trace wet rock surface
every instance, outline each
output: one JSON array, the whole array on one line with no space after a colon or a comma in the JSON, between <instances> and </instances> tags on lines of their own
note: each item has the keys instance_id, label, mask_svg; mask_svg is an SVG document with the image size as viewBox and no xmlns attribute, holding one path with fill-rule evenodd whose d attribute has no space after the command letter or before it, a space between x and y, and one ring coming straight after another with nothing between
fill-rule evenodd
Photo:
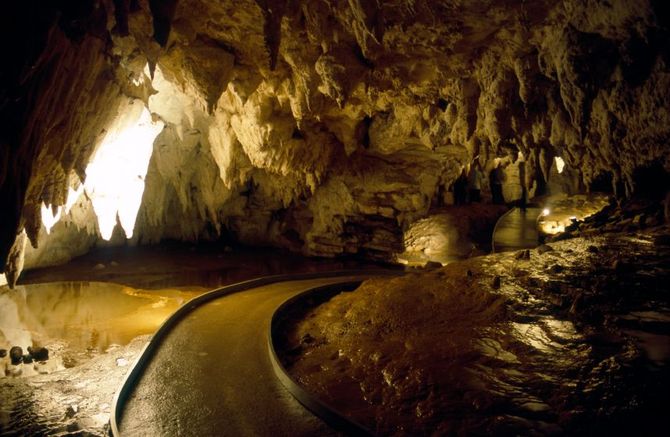
<instances>
[{"instance_id":1,"label":"wet rock surface","mask_svg":"<svg viewBox=\"0 0 670 437\"><path fill-rule=\"evenodd\" d=\"M296 379L315 395L381 435L447 434L504 435L664 435L667 430L666 407L670 400L670 246L662 244L670 230L664 227L624 234L612 233L551 243L552 251L531 250L521 258L511 253L474 258L419 275L411 274L399 279L366 281L358 290L338 296L315 308L305 310L304 318L288 322L282 360Z\"/></svg>"},{"instance_id":2,"label":"wet rock surface","mask_svg":"<svg viewBox=\"0 0 670 437\"><path fill-rule=\"evenodd\" d=\"M134 362L151 336L143 336L135 339L125 346L113 346L104 353L95 354L84 363L55 372L40 374L33 374L28 378L0 378L0 435L5 436L70 435L106 436L106 429L109 419L112 400L130 366L119 366L116 361Z\"/></svg>"},{"instance_id":3,"label":"wet rock surface","mask_svg":"<svg viewBox=\"0 0 670 437\"><path fill-rule=\"evenodd\" d=\"M465 2L304 0L298 5L281 2L181 0L159 9L154 1L80 0L37 8L35 0L7 5L1 40L21 42L7 47L0 93L0 141L6 153L0 157L0 201L7 213L0 216L0 263L13 285L24 265L28 268L63 262L103 243L90 199L82 193L48 236L41 209L55 213L84 182L87 167L109 132L123 128L126 114L146 107L164 127L155 139L145 181L146 190L133 234L133 243L147 244L166 239L201 241L225 237L250 244L280 246L308 255L330 256L354 253L385 260L402 248L403 230L428 214L432 201L448 192L463 168L477 160L485 175L501 164L505 178L501 191L508 202L534 196L546 187L585 187L602 177L619 198L640 189L638 174L651 166L667 174L668 100L670 86L667 12L663 2L548 0L529 2L474 0ZM125 245L125 233L118 226L110 244ZM553 158L563 158L567 169L558 176ZM489 177L481 185L482 197L490 198ZM642 216L630 222L648 224Z\"/></svg>"},{"instance_id":4,"label":"wet rock surface","mask_svg":"<svg viewBox=\"0 0 670 437\"><path fill-rule=\"evenodd\" d=\"M189 298L210 289L262 276L296 272L312 272L364 268L379 269L380 265L362 264L354 260L308 259L284 252L267 249L258 250L200 245L169 244L160 246L137 248L111 248L92 252L63 266L32 271L14 291L0 286L0 436L31 435L104 435L114 395L149 337L145 334L154 332L164 319ZM46 362L20 363L13 367L9 361L10 345L21 344L24 354L28 347L37 355L41 354L37 347L29 346L34 342L46 346L50 355ZM105 264L106 269L94 269L97 264Z\"/></svg>"},{"instance_id":5,"label":"wet rock surface","mask_svg":"<svg viewBox=\"0 0 670 437\"><path fill-rule=\"evenodd\" d=\"M478 203L472 203L464 206L451 206L432 209L427 217L412 223L404 233L403 252L396 255L396 261L409 266L426 265L433 263L444 265L450 262L489 252L491 248L491 235L497 221L507 210L507 206Z\"/></svg>"}]
</instances>

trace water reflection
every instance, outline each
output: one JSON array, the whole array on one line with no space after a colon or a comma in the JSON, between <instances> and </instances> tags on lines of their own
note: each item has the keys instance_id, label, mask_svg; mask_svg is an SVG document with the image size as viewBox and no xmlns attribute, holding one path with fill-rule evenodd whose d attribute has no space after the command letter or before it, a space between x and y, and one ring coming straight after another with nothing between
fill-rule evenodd
<instances>
[{"instance_id":1,"label":"water reflection","mask_svg":"<svg viewBox=\"0 0 670 437\"><path fill-rule=\"evenodd\" d=\"M7 291L0 295L0 348L8 349L13 346L21 346L25 351L28 346L53 344L57 340L63 341L71 351L103 351L113 344L125 345L133 338L139 335L153 333L161 323L181 305L199 293L174 289L144 291L112 283L90 282L60 282L19 286L13 291Z\"/></svg>"}]
</instances>

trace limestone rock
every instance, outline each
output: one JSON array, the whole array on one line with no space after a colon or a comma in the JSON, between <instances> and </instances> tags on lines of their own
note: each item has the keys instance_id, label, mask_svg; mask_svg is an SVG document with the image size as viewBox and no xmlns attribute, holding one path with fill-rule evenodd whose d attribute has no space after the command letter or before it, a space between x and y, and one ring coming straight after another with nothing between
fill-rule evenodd
<instances>
[{"instance_id":1,"label":"limestone rock","mask_svg":"<svg viewBox=\"0 0 670 437\"><path fill-rule=\"evenodd\" d=\"M503 192L507 201L540 194L547 189L582 190L602 178L609 179L617 196L631 195L639 187L639 172L653 164L667 174L670 169L667 140L670 135L670 71L667 60L667 23L661 2L546 0L514 3L478 0L465 2L304 0L298 6L284 2L189 0L165 3L160 9L147 0L133 2L81 0L82 8L58 6L34 9L30 0L6 7L0 40L22 42L6 52L0 95L0 189L0 265L23 230L35 252L28 250L27 267L59 262L101 243L99 230L74 217L87 215L85 199L47 237L42 234L41 207L56 209L66 203L68 190L85 181L87 165L110 129L134 101L145 106L166 126L154 141L144 193L131 244L153 243L168 238L191 241L216 239L225 234L245 243L277 245L316 256L358 253L387 259L402 248L402 235L410 223L425 217L436 195L450 186L464 167L477 159L486 172L502 162L506 176ZM21 268L15 250L6 268L11 285ZM553 158L563 158L567 170L559 175ZM486 181L481 189L485 198L490 190ZM110 244L127 244L122 237Z\"/></svg>"}]
</instances>

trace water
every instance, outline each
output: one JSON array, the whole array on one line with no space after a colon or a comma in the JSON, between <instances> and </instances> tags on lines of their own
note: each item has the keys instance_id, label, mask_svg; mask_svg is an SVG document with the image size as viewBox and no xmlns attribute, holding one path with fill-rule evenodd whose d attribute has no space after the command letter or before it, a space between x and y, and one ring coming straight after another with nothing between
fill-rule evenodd
<instances>
[{"instance_id":1,"label":"water","mask_svg":"<svg viewBox=\"0 0 670 437\"><path fill-rule=\"evenodd\" d=\"M154 332L162 321L186 301L199 293L172 289L145 291L117 284L96 282L59 282L55 283L22 285L0 295L0 349L20 345L24 350L33 345L47 345L56 341L66 342L69 351L80 352L90 351L101 352L113 344L126 345L133 337Z\"/></svg>"},{"instance_id":2,"label":"water","mask_svg":"<svg viewBox=\"0 0 670 437\"><path fill-rule=\"evenodd\" d=\"M4 377L4 372L0 371L0 436L51 435L104 435L109 418L112 400L126 373L152 334L167 317L190 298L213 288L262 276L295 272L324 271L379 266L352 260L309 259L273 249L241 249L234 251L216 246L194 246L182 244L169 244L155 247L111 248L96 251L65 265L27 272L21 279L22 285L11 291L0 286L0 349L18 345L25 350L31 345L45 345L51 352L45 368L38 364L22 365L21 377ZM4 370L7 360L0 362L0 369Z\"/></svg>"},{"instance_id":3,"label":"water","mask_svg":"<svg viewBox=\"0 0 670 437\"><path fill-rule=\"evenodd\" d=\"M7 357L0 360L0 400L0 435L26 435L83 433L101 434L109 418L111 400L130 363L136 358L144 341L130 342L137 337L148 339L147 334L153 333L163 321L181 305L200 292L171 289L164 289L148 291L111 283L89 282L59 282L53 283L22 285L11 291L4 289L0 297L0 348L8 349L13 346L21 346L26 354L28 346L46 346L49 350L49 359L42 363L33 362L12 366Z\"/></svg>"}]
</instances>

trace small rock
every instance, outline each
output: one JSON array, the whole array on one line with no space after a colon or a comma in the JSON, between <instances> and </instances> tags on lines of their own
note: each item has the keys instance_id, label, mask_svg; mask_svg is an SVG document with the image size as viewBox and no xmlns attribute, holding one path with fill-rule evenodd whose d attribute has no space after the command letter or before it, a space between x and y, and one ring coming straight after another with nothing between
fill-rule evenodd
<instances>
[{"instance_id":1,"label":"small rock","mask_svg":"<svg viewBox=\"0 0 670 437\"><path fill-rule=\"evenodd\" d=\"M119 265L119 263L115 261L113 261L109 264L114 267L120 266Z\"/></svg>"},{"instance_id":2,"label":"small rock","mask_svg":"<svg viewBox=\"0 0 670 437\"><path fill-rule=\"evenodd\" d=\"M128 360L122 357L116 359L116 365L120 367L123 367L128 365Z\"/></svg>"},{"instance_id":3,"label":"small rock","mask_svg":"<svg viewBox=\"0 0 670 437\"><path fill-rule=\"evenodd\" d=\"M10 354L11 364L13 365L17 365L21 363L23 359L23 352L22 348L18 346L15 346L10 349Z\"/></svg>"},{"instance_id":4,"label":"small rock","mask_svg":"<svg viewBox=\"0 0 670 437\"><path fill-rule=\"evenodd\" d=\"M424 265L424 269L428 270L432 270L443 267L442 266L442 264L438 262L434 261L429 261Z\"/></svg>"},{"instance_id":5,"label":"small rock","mask_svg":"<svg viewBox=\"0 0 670 437\"><path fill-rule=\"evenodd\" d=\"M72 404L67 407L66 412L65 414L67 418L71 418L75 416L75 415L78 411L78 407L76 404Z\"/></svg>"},{"instance_id":6,"label":"small rock","mask_svg":"<svg viewBox=\"0 0 670 437\"><path fill-rule=\"evenodd\" d=\"M566 306L567 304L566 297L562 295L553 294L548 296L549 301L554 305L562 308Z\"/></svg>"},{"instance_id":7,"label":"small rock","mask_svg":"<svg viewBox=\"0 0 670 437\"><path fill-rule=\"evenodd\" d=\"M554 249L550 246L546 244L543 244L539 246L538 245L537 250L539 254L543 254L547 252L553 251Z\"/></svg>"},{"instance_id":8,"label":"small rock","mask_svg":"<svg viewBox=\"0 0 670 437\"><path fill-rule=\"evenodd\" d=\"M575 314L583 308L583 302L584 300L583 295L579 294L581 295L576 296L572 303L569 311L571 314Z\"/></svg>"},{"instance_id":9,"label":"small rock","mask_svg":"<svg viewBox=\"0 0 670 437\"><path fill-rule=\"evenodd\" d=\"M104 264L100 263L96 264L93 268L95 270L101 270L106 268Z\"/></svg>"},{"instance_id":10,"label":"small rock","mask_svg":"<svg viewBox=\"0 0 670 437\"><path fill-rule=\"evenodd\" d=\"M492 287L495 289L499 289L501 285L501 280L500 276L495 276L492 283Z\"/></svg>"},{"instance_id":11,"label":"small rock","mask_svg":"<svg viewBox=\"0 0 670 437\"><path fill-rule=\"evenodd\" d=\"M599 250L597 246L591 245L587 247L587 252L592 253L599 253Z\"/></svg>"},{"instance_id":12,"label":"small rock","mask_svg":"<svg viewBox=\"0 0 670 437\"><path fill-rule=\"evenodd\" d=\"M550 273L556 274L557 273L561 273L565 269L562 265L556 264L554 264L548 269Z\"/></svg>"},{"instance_id":13,"label":"small rock","mask_svg":"<svg viewBox=\"0 0 670 437\"><path fill-rule=\"evenodd\" d=\"M552 241L560 241L572 238L574 237L573 233L569 231L566 231L555 235L552 239Z\"/></svg>"},{"instance_id":14,"label":"small rock","mask_svg":"<svg viewBox=\"0 0 670 437\"><path fill-rule=\"evenodd\" d=\"M28 351L34 360L39 361L45 361L49 359L49 352L47 348L41 347L28 347Z\"/></svg>"}]
</instances>

